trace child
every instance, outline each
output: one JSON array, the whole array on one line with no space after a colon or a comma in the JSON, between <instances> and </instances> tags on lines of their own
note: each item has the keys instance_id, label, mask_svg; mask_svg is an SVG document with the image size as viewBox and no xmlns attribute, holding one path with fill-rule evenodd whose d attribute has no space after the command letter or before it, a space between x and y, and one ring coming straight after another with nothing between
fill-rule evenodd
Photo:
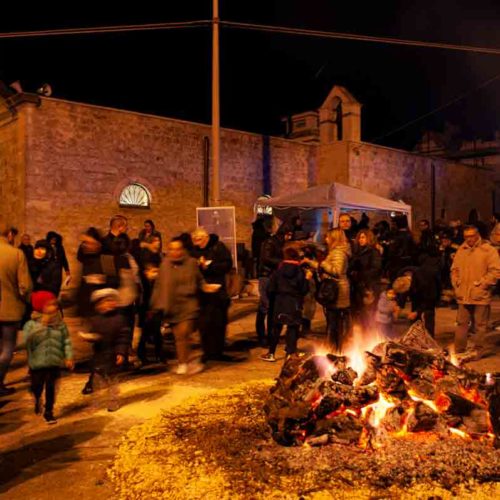
<instances>
[{"instance_id":1,"label":"child","mask_svg":"<svg viewBox=\"0 0 500 500\"><path fill-rule=\"evenodd\" d=\"M63 365L72 370L74 366L72 358L72 345L67 327L61 318L56 297L53 293L41 290L33 292L31 300L33 311L32 319L26 323L23 329L23 345L27 348L31 380L31 389L35 398L35 414L41 414L41 396L45 385L45 406L44 417L48 424L53 424L57 422L53 414L53 409L55 401L55 390L56 382L60 375L60 369Z\"/></svg>"},{"instance_id":2,"label":"child","mask_svg":"<svg viewBox=\"0 0 500 500\"><path fill-rule=\"evenodd\" d=\"M389 289L381 294L378 301L376 314L374 315L378 330L386 339L394 339L393 326L393 321L398 315L400 309L396 301L396 293L394 289Z\"/></svg>"},{"instance_id":3,"label":"child","mask_svg":"<svg viewBox=\"0 0 500 500\"><path fill-rule=\"evenodd\" d=\"M91 299L97 314L91 318L91 334L81 334L84 339L94 342L93 371L94 377L101 381L108 391L108 411L112 412L119 409L118 394L116 375L119 367L125 363L130 343L130 328L125 317L118 308L119 292L109 287L92 292Z\"/></svg>"},{"instance_id":4,"label":"child","mask_svg":"<svg viewBox=\"0 0 500 500\"><path fill-rule=\"evenodd\" d=\"M269 287L269 293L274 295L275 299L274 306L273 329L269 352L260 358L265 361L276 362L275 353L283 326L287 324L286 339L286 351L287 355L295 353L297 349L298 330L302 322L302 309L304 297L308 292L309 287L305 272L301 266L300 256L298 250L292 246L284 248L284 259L271 277Z\"/></svg>"}]
</instances>

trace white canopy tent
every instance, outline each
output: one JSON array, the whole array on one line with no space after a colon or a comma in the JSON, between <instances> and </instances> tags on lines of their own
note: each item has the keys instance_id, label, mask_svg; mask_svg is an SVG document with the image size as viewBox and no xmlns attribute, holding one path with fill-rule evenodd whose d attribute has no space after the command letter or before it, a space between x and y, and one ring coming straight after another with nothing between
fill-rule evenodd
<instances>
[{"instance_id":1,"label":"white canopy tent","mask_svg":"<svg viewBox=\"0 0 500 500\"><path fill-rule=\"evenodd\" d=\"M395 201L339 183L334 183L315 186L303 191L272 198L266 200L266 205L273 208L276 213L285 212L290 210L303 211L323 209L329 211L333 219L331 222L336 226L341 211L353 211L366 212L373 211L390 213L395 212L407 215L409 225L411 226L412 216L412 207L400 201Z\"/></svg>"}]
</instances>

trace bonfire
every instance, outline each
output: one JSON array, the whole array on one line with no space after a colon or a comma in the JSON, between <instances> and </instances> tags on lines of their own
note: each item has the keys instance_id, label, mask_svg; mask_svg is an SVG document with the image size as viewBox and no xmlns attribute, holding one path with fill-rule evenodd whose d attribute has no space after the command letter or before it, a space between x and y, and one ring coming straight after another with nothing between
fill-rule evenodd
<instances>
[{"instance_id":1,"label":"bonfire","mask_svg":"<svg viewBox=\"0 0 500 500\"><path fill-rule=\"evenodd\" d=\"M291 356L285 363L265 405L266 416L274 440L283 445L324 445L332 442L358 445L364 448L376 448L383 445L385 438L427 433L443 437L482 440L498 446L500 431L500 377L495 374L481 374L460 367L449 353L443 350L427 333L419 321L397 342L381 342L375 337L365 341L356 336L344 355L329 353L325 349L312 353Z\"/></svg>"}]
</instances>

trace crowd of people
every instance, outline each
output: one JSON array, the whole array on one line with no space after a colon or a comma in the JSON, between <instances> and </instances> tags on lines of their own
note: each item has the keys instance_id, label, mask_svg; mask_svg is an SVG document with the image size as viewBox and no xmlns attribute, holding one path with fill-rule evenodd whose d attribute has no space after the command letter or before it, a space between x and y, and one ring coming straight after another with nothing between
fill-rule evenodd
<instances>
[{"instance_id":1,"label":"crowd of people","mask_svg":"<svg viewBox=\"0 0 500 500\"><path fill-rule=\"evenodd\" d=\"M129 239L127 218L119 215L111 218L106 236L93 226L81 234L77 254L80 270L76 279L71 275L62 237L53 230L32 246L29 234L22 235L19 247L15 246L17 230L0 220L0 397L14 392L4 382L17 342L17 332L22 329L22 342L17 348L26 349L36 414L42 413L47 423L54 423L55 386L63 368L74 369L72 342L62 313L67 307L74 307L82 322L80 337L91 344L93 353L90 374L82 390L83 394L91 394L98 388L106 388L108 411L115 411L119 406L117 382L119 373L126 368L136 369L150 362L147 345L153 344L155 362L165 363L163 332L166 324L174 336L178 375L194 374L203 370L208 360L234 360L224 352L231 294L228 278L234 268L230 251L216 236L199 227L194 232L180 234L165 245L153 222L147 219L137 238ZM259 217L253 224L252 252L258 274L259 298L255 327L259 344L269 350L260 357L265 361L276 361L276 352L282 331L286 328L286 355L295 354L299 337L308 333L318 305L322 307L326 320L326 339L335 351L342 352L355 324L366 334L375 329L388 338L394 338L393 321L405 313L411 321L422 320L430 336L435 334L435 309L439 304L457 308L456 352L485 356L484 337L487 331L492 293L500 276L500 225L487 226L478 222L463 226L456 220L448 226L438 222L432 230L428 221L421 220L415 233L411 233L405 216L396 216L389 222L381 219L370 228L370 220L364 213L359 222L345 213L340 215L338 226L328 231L324 245L313 241L298 216L284 223L272 234L266 219ZM200 333L202 357L193 348L193 333ZM408 300L411 305L410 312L403 312ZM40 404L45 389L45 405Z\"/></svg>"},{"instance_id":2,"label":"crowd of people","mask_svg":"<svg viewBox=\"0 0 500 500\"><path fill-rule=\"evenodd\" d=\"M447 306L457 309L457 326L455 334L455 349L458 356L476 360L487 355L484 339L488 326L491 299L500 275L500 217L494 216L489 224L480 222L473 212L469 224L463 226L460 220L451 221L449 225L437 220L433 230L428 220L419 221L417 231L411 232L405 215L394 216L390 221L379 220L370 229L370 218L364 213L359 222L345 212L339 216L338 226L326 233L326 248L310 240L311 235L303 231L300 216L286 222L272 235L264 216L254 223L252 248L259 247L257 265L260 298L256 321L256 329L261 346L270 345L269 351L260 358L266 361L275 361L275 348L284 325L288 325L286 353L296 352L298 336L308 333L317 301L323 308L326 320L326 335L331 346L341 352L355 325L366 335L376 330L389 339L395 338L394 321L404 315L412 322L422 321L428 333L435 337L435 311L438 306ZM409 300L410 308L405 313L405 305Z\"/></svg>"}]
</instances>

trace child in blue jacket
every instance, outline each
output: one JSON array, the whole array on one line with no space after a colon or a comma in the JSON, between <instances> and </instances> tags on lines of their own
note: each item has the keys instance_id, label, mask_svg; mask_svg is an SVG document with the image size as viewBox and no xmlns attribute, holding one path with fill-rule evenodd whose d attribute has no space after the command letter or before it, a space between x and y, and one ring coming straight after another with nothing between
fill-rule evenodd
<instances>
[{"instance_id":1,"label":"child in blue jacket","mask_svg":"<svg viewBox=\"0 0 500 500\"><path fill-rule=\"evenodd\" d=\"M31 389L35 399L35 413L39 415L42 411L41 398L45 386L45 402L44 417L48 424L53 424L57 422L53 414L55 399L56 382L60 376L60 371L63 366L71 370L74 366L71 341L67 327L61 317L58 304L55 295L50 292L41 290L33 293L31 302L33 309L32 319L25 324L23 330L23 343L28 353L28 364L30 369Z\"/></svg>"}]
</instances>

